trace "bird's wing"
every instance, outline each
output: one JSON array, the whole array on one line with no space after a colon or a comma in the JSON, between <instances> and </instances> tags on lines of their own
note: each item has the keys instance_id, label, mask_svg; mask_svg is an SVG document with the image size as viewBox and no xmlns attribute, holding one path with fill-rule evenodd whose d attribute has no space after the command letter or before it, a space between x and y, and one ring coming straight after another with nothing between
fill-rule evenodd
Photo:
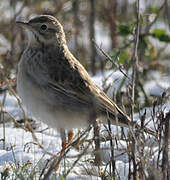
<instances>
[{"instance_id":1,"label":"bird's wing","mask_svg":"<svg viewBox=\"0 0 170 180\"><path fill-rule=\"evenodd\" d=\"M131 121L131 119L117 106L115 102L110 99L92 80L85 69L84 68L78 61L74 61L76 62L75 64L76 70L77 68L78 76L85 82L86 82L85 86L83 88L80 84L79 88L81 88L82 93L85 93L86 97L90 94L90 98L93 97L93 100L96 106L96 109L105 114L110 114L112 119L116 119L115 117L116 115L120 125L127 126ZM115 123L116 125L116 122Z\"/></svg>"},{"instance_id":2,"label":"bird's wing","mask_svg":"<svg viewBox=\"0 0 170 180\"><path fill-rule=\"evenodd\" d=\"M92 105L96 104L96 110L100 113L109 114L113 120L115 124L115 117L116 115L119 122L118 125L123 126L128 126L131 122L130 118L99 88L96 86L84 68L72 55L66 56L61 56L55 57L56 54L52 54L50 58L48 53L48 57L44 57L44 63L43 65L37 61L35 62L38 64L32 63L35 65L31 67L31 63L28 64L29 68L27 73L31 76L34 76L31 78L39 84L40 83L45 95L48 102L55 105L59 103L58 99L60 99L61 105L66 104L64 105L77 111L77 108L83 108L88 109L92 108ZM146 132L154 135L155 134L151 129L145 128ZM28 72L32 71L32 73Z\"/></svg>"},{"instance_id":3,"label":"bird's wing","mask_svg":"<svg viewBox=\"0 0 170 180\"><path fill-rule=\"evenodd\" d=\"M45 67L44 71L46 72L45 75L49 77L43 79L45 85L43 89L44 93L50 102L51 104L58 105L59 102L64 104L69 107L70 106L73 108L77 106L80 108L89 108L94 95L91 93L90 86L90 78L88 74L80 63L71 55L68 56L55 54L49 54L54 52L54 51L47 53L48 57L44 56L44 63L43 67ZM41 67L41 71L43 71L42 69ZM37 70L37 65L36 68Z\"/></svg>"},{"instance_id":4,"label":"bird's wing","mask_svg":"<svg viewBox=\"0 0 170 180\"><path fill-rule=\"evenodd\" d=\"M127 126L130 121L130 119L105 93L96 86L92 80L83 66L71 55L72 56L66 57L62 59L58 59L55 64L56 68L54 68L55 71L48 72L51 74L50 77L51 81L49 82L49 86L57 92L59 91L69 98L71 98L70 100L79 102L85 104L89 106L91 105L95 105L96 110L105 114L107 113L112 114L111 118L115 117L115 113L117 115L118 119L121 123L122 125ZM48 69L52 69L50 66Z\"/></svg>"}]
</instances>

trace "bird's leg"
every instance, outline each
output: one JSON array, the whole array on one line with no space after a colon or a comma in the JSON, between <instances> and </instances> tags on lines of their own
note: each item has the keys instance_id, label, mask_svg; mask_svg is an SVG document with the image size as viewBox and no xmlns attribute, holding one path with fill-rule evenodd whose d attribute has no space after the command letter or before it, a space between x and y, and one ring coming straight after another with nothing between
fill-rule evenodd
<instances>
[{"instance_id":1,"label":"bird's leg","mask_svg":"<svg viewBox=\"0 0 170 180\"><path fill-rule=\"evenodd\" d=\"M67 141L63 142L62 143L62 148L65 149L66 149L68 145L69 145L72 140L74 135L73 131L69 131L68 133L68 137Z\"/></svg>"},{"instance_id":2,"label":"bird's leg","mask_svg":"<svg viewBox=\"0 0 170 180\"><path fill-rule=\"evenodd\" d=\"M65 131L66 130L62 129L60 131L62 142L62 149L60 153L62 155L67 147L70 143L72 140L74 135L73 131L69 131L68 134L68 138L66 141L66 136Z\"/></svg>"},{"instance_id":3,"label":"bird's leg","mask_svg":"<svg viewBox=\"0 0 170 180\"><path fill-rule=\"evenodd\" d=\"M68 140L66 140L66 134L65 130L61 128L60 131L60 133L62 141L62 150L60 152L60 156L59 154L58 160L59 161L55 162L56 168L55 166L55 171L59 170L58 169L64 154L66 149L68 145L71 141L73 137L73 132L71 131L69 131L68 136Z\"/></svg>"},{"instance_id":4,"label":"bird's leg","mask_svg":"<svg viewBox=\"0 0 170 180\"><path fill-rule=\"evenodd\" d=\"M62 155L65 149L64 146L65 148L66 140L66 134L64 129L60 129L60 133L62 142L62 149L60 153Z\"/></svg>"},{"instance_id":5,"label":"bird's leg","mask_svg":"<svg viewBox=\"0 0 170 180\"><path fill-rule=\"evenodd\" d=\"M72 141L74 134L72 130L68 132L68 144Z\"/></svg>"}]
</instances>

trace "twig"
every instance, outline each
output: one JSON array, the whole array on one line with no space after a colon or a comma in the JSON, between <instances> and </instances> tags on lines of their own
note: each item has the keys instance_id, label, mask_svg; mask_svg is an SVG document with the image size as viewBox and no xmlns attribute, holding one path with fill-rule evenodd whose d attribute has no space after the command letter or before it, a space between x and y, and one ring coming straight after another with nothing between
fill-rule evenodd
<instances>
[{"instance_id":1,"label":"twig","mask_svg":"<svg viewBox=\"0 0 170 180\"><path fill-rule=\"evenodd\" d=\"M137 23L136 27L135 36L134 46L132 60L131 58L132 64L132 83L131 92L131 118L132 124L134 121L134 116L135 101L135 97L136 81L137 68L138 60L138 49L139 37L140 19L139 4L139 0L136 0L136 11ZM136 142L135 137L134 139L132 135L132 154L133 170L133 179L136 180L137 176L137 171L136 154Z\"/></svg>"},{"instance_id":2,"label":"twig","mask_svg":"<svg viewBox=\"0 0 170 180\"><path fill-rule=\"evenodd\" d=\"M140 20L139 5L139 0L136 1L137 5L137 24L135 36L134 47L132 59L131 59L133 67L131 68L133 68L132 71L132 84L131 82L132 86L131 93L132 105L132 109L131 114L132 122L133 120L134 105L135 101L135 94L136 78L137 69L138 59L138 52L137 54L139 39L139 30Z\"/></svg>"},{"instance_id":3,"label":"twig","mask_svg":"<svg viewBox=\"0 0 170 180\"><path fill-rule=\"evenodd\" d=\"M74 161L73 165L71 167L67 172L68 173L64 174L65 179L67 176L75 166L82 156L85 155L87 150L91 144L91 142L89 142L85 149L83 151L78 157L76 161Z\"/></svg>"},{"instance_id":4,"label":"twig","mask_svg":"<svg viewBox=\"0 0 170 180\"><path fill-rule=\"evenodd\" d=\"M58 169L60 163L63 158L64 156L65 158L65 156L68 152L70 149L71 148L67 148L67 150L65 150L65 152L60 156L58 157L60 158L56 157L55 158L52 163L46 174L44 176L42 180L46 180L49 179L50 176L54 170Z\"/></svg>"},{"instance_id":5,"label":"twig","mask_svg":"<svg viewBox=\"0 0 170 180\"><path fill-rule=\"evenodd\" d=\"M108 132L110 137L110 141L111 153L111 163L110 163L112 168L112 172L111 170L112 173L110 173L112 176L114 180L115 178L115 165L114 152L114 148L113 141L111 137L112 137L111 124L109 117L108 120Z\"/></svg>"},{"instance_id":6,"label":"twig","mask_svg":"<svg viewBox=\"0 0 170 180\"><path fill-rule=\"evenodd\" d=\"M45 180L48 179L53 171L58 169L59 167L59 165L61 161L66 155L70 149L70 147L75 145L79 139L83 137L86 133L90 131L92 127L90 125L81 135L80 137L68 145L66 149L59 157L55 157L55 158L52 163L46 174L45 174L43 179L41 180ZM89 144L91 144L90 141Z\"/></svg>"},{"instance_id":7,"label":"twig","mask_svg":"<svg viewBox=\"0 0 170 180\"><path fill-rule=\"evenodd\" d=\"M148 25L146 31L146 33L148 33L152 26L153 25L154 25L158 18L160 14L160 13L164 7L165 1L160 7L158 11L157 10L157 14L153 21L149 24Z\"/></svg>"},{"instance_id":8,"label":"twig","mask_svg":"<svg viewBox=\"0 0 170 180\"><path fill-rule=\"evenodd\" d=\"M6 77L5 81L9 90L17 100L18 102L18 104L19 106L22 111L24 118L25 121L27 125L27 128L26 128L21 125L19 125L20 127L30 132L31 132L33 138L36 144L48 154L52 156L56 156L55 155L48 151L39 143L38 139L35 134L33 129L28 121L24 110L22 106L22 104L20 100L15 92L8 82L9 82L7 78ZM12 118L12 119L16 124L16 122L15 118ZM10 116L11 118L12 116L8 113Z\"/></svg>"},{"instance_id":9,"label":"twig","mask_svg":"<svg viewBox=\"0 0 170 180\"><path fill-rule=\"evenodd\" d=\"M168 180L170 178L168 174L168 168L169 170L168 163L169 165L168 158L168 151L170 131L169 123L170 121L170 110L166 115L164 125L165 130L164 134L164 138L163 141L164 139L163 152L162 165L163 179Z\"/></svg>"},{"instance_id":10,"label":"twig","mask_svg":"<svg viewBox=\"0 0 170 180\"><path fill-rule=\"evenodd\" d=\"M101 164L101 156L99 150L100 152L100 130L98 122L96 120L96 109L94 112L91 112L90 119L91 122L93 122L92 126L93 124L94 139L95 148L94 157L95 155L94 163L95 165L100 166ZM91 110L93 111L95 109Z\"/></svg>"},{"instance_id":11,"label":"twig","mask_svg":"<svg viewBox=\"0 0 170 180\"><path fill-rule=\"evenodd\" d=\"M0 114L0 119L3 123L3 149L5 149L5 136L6 138L5 133L5 122L3 109L6 97L6 91L4 95L3 102L2 103L0 102L1 109Z\"/></svg>"},{"instance_id":12,"label":"twig","mask_svg":"<svg viewBox=\"0 0 170 180\"><path fill-rule=\"evenodd\" d=\"M130 80L130 79L126 73L122 70L122 66L121 66L117 63L115 63L111 57L100 47L98 46L94 40L93 41L93 42L95 45L102 53L110 62L114 64L125 77ZM116 61L119 55L120 55L120 51L118 51L115 57Z\"/></svg>"},{"instance_id":13,"label":"twig","mask_svg":"<svg viewBox=\"0 0 170 180\"><path fill-rule=\"evenodd\" d=\"M94 27L95 21L95 0L90 0L90 10L89 25L89 31L90 47L90 55L91 67L91 71L94 76L96 72L95 63L96 65L96 49L93 43L93 42L95 38L95 25Z\"/></svg>"},{"instance_id":14,"label":"twig","mask_svg":"<svg viewBox=\"0 0 170 180\"><path fill-rule=\"evenodd\" d=\"M169 8L170 4L168 4L168 0L165 0L164 7L165 5L165 11L167 18L169 29L170 31L170 17Z\"/></svg>"}]
</instances>

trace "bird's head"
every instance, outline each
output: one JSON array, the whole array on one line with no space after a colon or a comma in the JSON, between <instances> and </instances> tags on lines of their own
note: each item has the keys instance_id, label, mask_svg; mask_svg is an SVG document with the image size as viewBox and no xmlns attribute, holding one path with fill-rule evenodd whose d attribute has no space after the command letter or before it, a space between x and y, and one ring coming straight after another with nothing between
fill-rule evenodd
<instances>
[{"instance_id":1,"label":"bird's head","mask_svg":"<svg viewBox=\"0 0 170 180\"><path fill-rule=\"evenodd\" d=\"M26 29L28 36L29 44L34 45L44 44L45 45L51 45L56 43L59 45L67 44L66 43L65 34L62 26L58 21L57 19L52 16L48 15L41 15L31 19L27 22L21 21L16 21L17 25L18 24L25 29Z\"/></svg>"}]
</instances>

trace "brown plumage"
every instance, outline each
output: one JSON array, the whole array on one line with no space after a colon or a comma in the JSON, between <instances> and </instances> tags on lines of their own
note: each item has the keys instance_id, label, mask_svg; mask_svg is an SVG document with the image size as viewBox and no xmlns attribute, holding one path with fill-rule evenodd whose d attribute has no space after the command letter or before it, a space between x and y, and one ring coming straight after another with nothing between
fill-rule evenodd
<instances>
[{"instance_id":1,"label":"brown plumage","mask_svg":"<svg viewBox=\"0 0 170 180\"><path fill-rule=\"evenodd\" d=\"M28 22L17 22L28 31L28 45L21 58L19 65L18 77L17 84L18 92L23 102L31 113L38 119L40 119L47 124L58 129L70 129L77 127L87 126L92 120L90 119L91 113L94 113L96 117L105 121L109 117L112 124L128 127L131 123L130 118L100 89L96 86L84 68L74 57L68 49L66 43L64 31L61 25L54 17L47 15L42 15L32 19ZM151 129L145 128L148 133L155 134Z\"/></svg>"}]
</instances>

